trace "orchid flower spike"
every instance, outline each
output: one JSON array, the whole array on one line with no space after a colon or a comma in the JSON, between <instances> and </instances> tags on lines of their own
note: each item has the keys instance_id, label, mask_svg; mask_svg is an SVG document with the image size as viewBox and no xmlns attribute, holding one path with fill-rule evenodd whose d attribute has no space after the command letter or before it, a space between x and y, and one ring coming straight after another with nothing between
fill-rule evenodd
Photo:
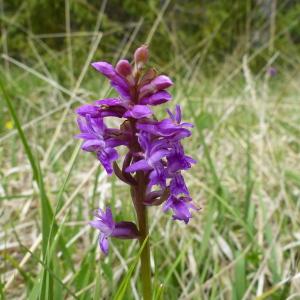
<instances>
[{"instance_id":1,"label":"orchid flower spike","mask_svg":"<svg viewBox=\"0 0 300 300\"><path fill-rule=\"evenodd\" d=\"M168 109L166 118L162 120L155 119L153 108L164 103L170 102L172 98L171 94L166 90L174 84L167 75L160 75L152 68L146 68L149 57L149 49L144 45L135 50L133 64L123 58L114 66L109 63L101 61L92 63L93 68L107 78L116 93L115 97L97 100L93 103L80 106L76 110L78 117L78 125L80 132L76 137L83 140L82 149L88 152L93 152L109 175L115 174L119 179L128 184L133 192L133 203L139 220L139 208L154 205L161 205L164 212L172 211L172 219L188 223L192 216L192 211L197 210L183 177L184 173L189 170L196 161L185 153L181 140L191 137L191 129L193 125L182 121L182 111L180 106L176 105L174 113ZM109 207L104 210L99 209L95 215L95 219L89 223L99 231L99 244L102 251L107 254L109 247L109 238L141 239L144 231L133 222L115 222ZM109 118L117 118L123 121L118 128L109 128L106 121ZM121 146L125 147L127 152L122 159L116 149ZM117 161L122 160L120 167Z\"/></svg>"}]
</instances>

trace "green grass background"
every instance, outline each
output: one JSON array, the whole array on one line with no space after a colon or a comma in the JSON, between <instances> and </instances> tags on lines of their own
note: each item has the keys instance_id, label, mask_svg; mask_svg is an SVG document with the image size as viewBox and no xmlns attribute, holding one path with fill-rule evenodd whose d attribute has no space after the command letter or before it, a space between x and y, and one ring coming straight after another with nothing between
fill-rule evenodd
<instances>
[{"instance_id":1,"label":"green grass background","mask_svg":"<svg viewBox=\"0 0 300 300\"><path fill-rule=\"evenodd\" d=\"M88 224L95 208L109 203L117 220L135 218L128 189L113 176L109 178L93 156L78 149L80 145L73 137L77 132L74 110L78 105L115 94L105 80L89 66L91 61L106 59L115 63L121 57L131 58L132 51L142 43L147 42L151 51L150 64L172 77L175 83L171 90L174 97L171 107L179 102L183 108L184 120L194 122L193 137L185 141L186 150L199 162L185 175L194 200L202 210L196 213L188 226L174 221L157 207L150 208L150 214L153 279L156 299L300 299L300 228L299 219L300 176L299 39L299 21L300 7L297 1L232 1L89 1L9 1L1 0L1 38L0 175L0 299L140 299L138 252L140 248L136 242L113 240L109 257L103 257L98 249L97 234ZM271 66L277 69L277 75L271 78L267 72ZM166 116L165 106L155 110L160 117Z\"/></svg>"}]
</instances>

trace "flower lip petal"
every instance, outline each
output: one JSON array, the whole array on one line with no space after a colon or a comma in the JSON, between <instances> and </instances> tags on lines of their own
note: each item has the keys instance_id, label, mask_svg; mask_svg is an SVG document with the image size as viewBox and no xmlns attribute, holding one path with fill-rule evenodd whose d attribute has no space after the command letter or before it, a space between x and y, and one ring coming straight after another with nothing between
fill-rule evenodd
<instances>
[{"instance_id":1,"label":"flower lip petal","mask_svg":"<svg viewBox=\"0 0 300 300\"><path fill-rule=\"evenodd\" d=\"M168 76L164 75L159 75L151 81L152 86L153 85L159 90L165 89L169 87L174 84L173 83L172 81Z\"/></svg>"},{"instance_id":2,"label":"flower lip petal","mask_svg":"<svg viewBox=\"0 0 300 300\"><path fill-rule=\"evenodd\" d=\"M95 216L94 220L89 222L90 225L95 228L99 230L103 235L107 236L111 235L111 234L114 229L115 225L110 208L108 207L105 212L101 209L98 209L96 213L95 212Z\"/></svg>"},{"instance_id":3,"label":"flower lip petal","mask_svg":"<svg viewBox=\"0 0 300 300\"><path fill-rule=\"evenodd\" d=\"M118 155L117 151L113 148L107 148L100 151L96 154L98 158L101 163L105 169L108 175L112 175L113 171L112 163L116 160L118 159Z\"/></svg>"},{"instance_id":4,"label":"flower lip petal","mask_svg":"<svg viewBox=\"0 0 300 300\"><path fill-rule=\"evenodd\" d=\"M183 195L189 196L189 192L184 180L183 176L179 173L172 178L170 185L170 190L173 195L174 195L185 194Z\"/></svg>"},{"instance_id":5,"label":"flower lip petal","mask_svg":"<svg viewBox=\"0 0 300 300\"><path fill-rule=\"evenodd\" d=\"M92 140L87 140L83 143L81 148L85 151L92 152L98 151L100 149L105 146L105 142L101 140L94 139Z\"/></svg>"},{"instance_id":6,"label":"flower lip petal","mask_svg":"<svg viewBox=\"0 0 300 300\"><path fill-rule=\"evenodd\" d=\"M100 234L99 239L99 244L100 248L105 255L107 255L108 254L109 246L108 240L106 236L102 234Z\"/></svg>"},{"instance_id":7,"label":"flower lip petal","mask_svg":"<svg viewBox=\"0 0 300 300\"><path fill-rule=\"evenodd\" d=\"M95 219L97 220L90 221L89 223L92 227L101 231L105 236L109 236L112 232L113 229L103 222L99 220Z\"/></svg>"},{"instance_id":8,"label":"flower lip petal","mask_svg":"<svg viewBox=\"0 0 300 300\"><path fill-rule=\"evenodd\" d=\"M167 210L172 209L173 211L173 216L172 216L174 220L181 220L185 222L186 223L188 223L189 219L190 217L191 219L191 214L187 206L184 202L179 200L179 199L172 195L168 198L168 199L163 208L164 212L169 211Z\"/></svg>"},{"instance_id":9,"label":"flower lip petal","mask_svg":"<svg viewBox=\"0 0 300 300\"><path fill-rule=\"evenodd\" d=\"M113 66L112 65L108 63L103 61L98 61L100 62L95 62L91 63L92 67L105 76L109 78L115 74L115 70Z\"/></svg>"},{"instance_id":10,"label":"flower lip petal","mask_svg":"<svg viewBox=\"0 0 300 300\"><path fill-rule=\"evenodd\" d=\"M169 150L163 149L161 150L159 150L154 153L149 157L148 161L150 165L153 165L161 159L169 154Z\"/></svg>"},{"instance_id":11,"label":"flower lip petal","mask_svg":"<svg viewBox=\"0 0 300 300\"><path fill-rule=\"evenodd\" d=\"M152 112L150 108L145 105L134 105L133 108L130 109L122 116L127 118L130 117L137 119L140 119L152 115Z\"/></svg>"},{"instance_id":12,"label":"flower lip petal","mask_svg":"<svg viewBox=\"0 0 300 300\"><path fill-rule=\"evenodd\" d=\"M148 171L146 170L151 170L152 168L145 159L141 159L143 160L140 160L132 164L128 167L127 167L125 171L129 173L131 172L135 172L141 170Z\"/></svg>"},{"instance_id":13,"label":"flower lip petal","mask_svg":"<svg viewBox=\"0 0 300 300\"><path fill-rule=\"evenodd\" d=\"M151 95L145 97L140 100L139 103L141 104L158 105L166 102L171 100L172 98L172 97L167 91L163 90L161 91L159 91Z\"/></svg>"}]
</instances>

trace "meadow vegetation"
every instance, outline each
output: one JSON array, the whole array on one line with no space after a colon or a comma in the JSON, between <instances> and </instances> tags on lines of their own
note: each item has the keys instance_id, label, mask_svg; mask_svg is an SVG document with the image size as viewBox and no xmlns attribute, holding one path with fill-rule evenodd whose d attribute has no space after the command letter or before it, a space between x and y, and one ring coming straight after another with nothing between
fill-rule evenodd
<instances>
[{"instance_id":1,"label":"meadow vegetation","mask_svg":"<svg viewBox=\"0 0 300 300\"><path fill-rule=\"evenodd\" d=\"M74 109L81 104L115 94L107 83L90 66L91 61L107 59L114 62L129 55L133 49L146 42L151 50L150 62L174 80L172 106L179 102L184 110L183 120L194 122L193 137L185 143L186 152L198 161L187 175L187 181L194 200L201 208L200 212L195 212L189 226L173 221L159 209L150 209L152 268L156 299L300 299L300 142L299 69L300 65L299 22L300 4L296 1L250 1L151 1L69 1L1 1L1 55L0 76L2 89L0 115L0 299L139 299L138 242L112 240L110 255L104 257L99 251L96 233L89 225L94 209L109 202L117 219L135 219L128 189L113 177L109 177L92 156L80 151L80 143L73 138L77 131ZM166 114L163 107L155 111L160 117Z\"/></svg>"}]
</instances>

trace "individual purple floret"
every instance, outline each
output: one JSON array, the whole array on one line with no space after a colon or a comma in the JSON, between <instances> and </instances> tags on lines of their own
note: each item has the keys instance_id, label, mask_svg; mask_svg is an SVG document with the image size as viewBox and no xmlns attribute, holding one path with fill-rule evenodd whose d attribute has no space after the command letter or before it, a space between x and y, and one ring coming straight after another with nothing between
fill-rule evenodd
<instances>
[{"instance_id":1,"label":"individual purple floret","mask_svg":"<svg viewBox=\"0 0 300 300\"><path fill-rule=\"evenodd\" d=\"M159 137L164 137L168 140L172 140L173 141L182 139L190 136L191 132L185 127L193 127L192 123L181 123L181 109L179 105L176 105L175 113L173 114L169 109L167 111L170 117L161 121L156 121L152 119L148 119L144 120L137 124L137 128L140 130L145 131Z\"/></svg>"},{"instance_id":2,"label":"individual purple floret","mask_svg":"<svg viewBox=\"0 0 300 300\"><path fill-rule=\"evenodd\" d=\"M139 237L141 242L145 239L147 231L144 227L146 223L142 219L146 215L140 212L145 210L146 206L163 204L163 211L173 210L173 220L178 220L188 223L192 216L191 211L197 209L193 202L183 176L185 171L191 168L196 161L186 154L182 145L182 140L191 136L192 123L182 122L182 112L180 106L176 105L174 113L167 108L167 118L158 121L154 114L155 107L172 100L172 95L166 90L174 84L167 75L160 75L152 68L145 68L148 60L148 50L147 46L141 46L135 51L133 64L123 58L114 66L107 62L96 62L91 65L109 80L117 95L113 97L97 100L90 104L83 105L76 110L80 132L76 137L83 139L82 150L89 152L94 152L108 174L114 173L118 178L130 186L139 226L139 231L135 224L130 222L114 223L110 208L105 211L98 210L95 220L91 222L92 226L100 230L100 246L103 252L108 253L108 237L131 238ZM122 122L119 128L109 128L106 124L107 118L118 118ZM125 148L124 158L118 163L120 158L117 151L118 146Z\"/></svg>"},{"instance_id":3,"label":"individual purple floret","mask_svg":"<svg viewBox=\"0 0 300 300\"><path fill-rule=\"evenodd\" d=\"M116 129L110 129L106 128L102 118L92 118L91 115L87 114L85 119L78 118L78 125L81 131L81 133L75 136L78 138L84 139L84 143L82 145L82 149L89 152L95 152L99 160L102 164L106 170L108 174L112 174L113 171L112 164L118 157L118 153L114 148L115 146L124 145L128 142L122 139L122 135L120 131Z\"/></svg>"},{"instance_id":4,"label":"individual purple floret","mask_svg":"<svg viewBox=\"0 0 300 300\"><path fill-rule=\"evenodd\" d=\"M179 196L170 195L165 204L164 205L163 209L164 211L168 211L170 209L174 210L173 211L173 219L176 220L181 220L185 222L187 224L192 216L190 210L191 209L198 210L192 202L192 198L188 196L185 195Z\"/></svg>"},{"instance_id":5,"label":"individual purple floret","mask_svg":"<svg viewBox=\"0 0 300 300\"><path fill-rule=\"evenodd\" d=\"M115 237L123 239L133 239L138 238L138 230L135 224L131 222L127 222L123 221L116 224L113 219L112 213L110 208L106 208L106 211L99 209L95 214L94 220L90 222L90 225L100 231L99 240L99 245L103 253L107 254L109 248L108 237Z\"/></svg>"}]
</instances>

